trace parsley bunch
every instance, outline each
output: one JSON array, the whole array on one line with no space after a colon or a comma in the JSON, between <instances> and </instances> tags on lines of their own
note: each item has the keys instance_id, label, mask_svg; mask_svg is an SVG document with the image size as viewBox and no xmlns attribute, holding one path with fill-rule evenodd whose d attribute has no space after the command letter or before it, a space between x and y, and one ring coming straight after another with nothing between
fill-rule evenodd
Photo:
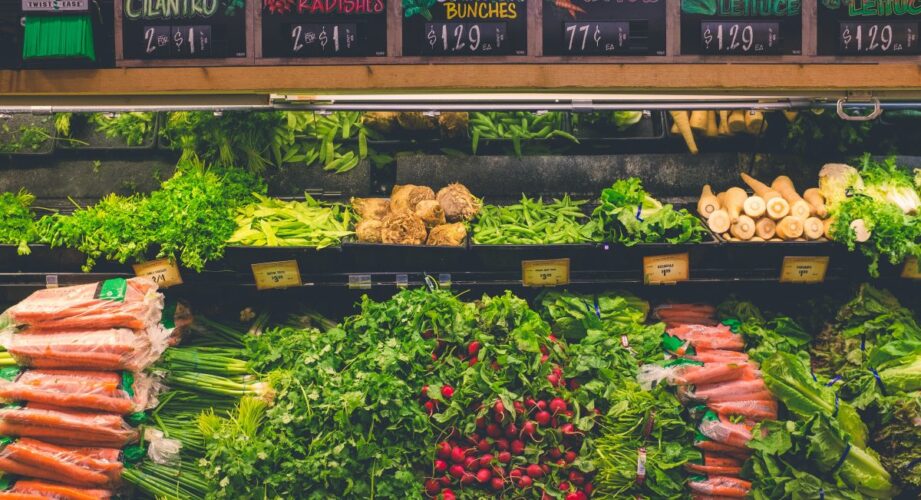
<instances>
[{"instance_id":1,"label":"parsley bunch","mask_svg":"<svg viewBox=\"0 0 921 500\"><path fill-rule=\"evenodd\" d=\"M17 251L18 255L27 255L31 253L27 243L38 240L38 235L35 225L33 212L31 206L35 199L34 195L25 190L21 190L17 193L7 192L0 194L0 244L14 244L18 246Z\"/></svg>"}]
</instances>

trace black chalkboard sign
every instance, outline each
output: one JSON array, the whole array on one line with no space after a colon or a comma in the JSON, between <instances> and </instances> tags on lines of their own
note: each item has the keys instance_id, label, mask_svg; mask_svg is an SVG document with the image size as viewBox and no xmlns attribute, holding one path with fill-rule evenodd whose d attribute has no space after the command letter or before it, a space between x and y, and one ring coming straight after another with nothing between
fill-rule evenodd
<instances>
[{"instance_id":1,"label":"black chalkboard sign","mask_svg":"<svg viewBox=\"0 0 921 500\"><path fill-rule=\"evenodd\" d=\"M921 3L900 1L892 2L870 2L863 0L820 0L818 14L818 54L824 55L871 56L912 56L921 54L921 40L918 35L921 28Z\"/></svg>"},{"instance_id":2,"label":"black chalkboard sign","mask_svg":"<svg viewBox=\"0 0 921 500\"><path fill-rule=\"evenodd\" d=\"M527 1L522 0L403 0L403 56L495 56L527 54Z\"/></svg>"},{"instance_id":3,"label":"black chalkboard sign","mask_svg":"<svg viewBox=\"0 0 921 500\"><path fill-rule=\"evenodd\" d=\"M385 56L387 43L386 0L270 0L262 5L262 57L362 57Z\"/></svg>"},{"instance_id":4,"label":"black chalkboard sign","mask_svg":"<svg viewBox=\"0 0 921 500\"><path fill-rule=\"evenodd\" d=\"M625 1L621 0L573 0L569 2L558 2L544 0L543 11L543 54L553 56L620 56L665 55L666 35L666 0Z\"/></svg>"},{"instance_id":5,"label":"black chalkboard sign","mask_svg":"<svg viewBox=\"0 0 921 500\"><path fill-rule=\"evenodd\" d=\"M737 56L800 55L802 51L802 0L681 0L681 53L687 55Z\"/></svg>"},{"instance_id":6,"label":"black chalkboard sign","mask_svg":"<svg viewBox=\"0 0 921 500\"><path fill-rule=\"evenodd\" d=\"M123 58L149 60L228 58L246 57L246 11L245 0L204 0L173 2L168 1L156 2L148 0L122 0L122 30Z\"/></svg>"}]
</instances>

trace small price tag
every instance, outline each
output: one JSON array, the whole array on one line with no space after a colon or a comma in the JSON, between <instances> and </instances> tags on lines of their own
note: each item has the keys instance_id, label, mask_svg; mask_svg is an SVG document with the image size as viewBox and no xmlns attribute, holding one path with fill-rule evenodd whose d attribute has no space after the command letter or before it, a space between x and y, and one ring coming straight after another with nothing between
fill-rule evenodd
<instances>
[{"instance_id":1,"label":"small price tag","mask_svg":"<svg viewBox=\"0 0 921 500\"><path fill-rule=\"evenodd\" d=\"M165 288L183 283L178 266L175 261L167 258L163 258L132 265L137 277L150 277L160 288Z\"/></svg>"},{"instance_id":2,"label":"small price tag","mask_svg":"<svg viewBox=\"0 0 921 500\"><path fill-rule=\"evenodd\" d=\"M921 280L921 261L914 257L909 257L905 262L901 275L902 278L908 279L912 279Z\"/></svg>"},{"instance_id":3,"label":"small price tag","mask_svg":"<svg viewBox=\"0 0 921 500\"><path fill-rule=\"evenodd\" d=\"M46 288L58 288L59 284L58 275L54 274L49 274L45 276L45 280Z\"/></svg>"},{"instance_id":4,"label":"small price tag","mask_svg":"<svg viewBox=\"0 0 921 500\"><path fill-rule=\"evenodd\" d=\"M807 284L816 283L822 283L825 278L829 263L829 257L825 256L786 256L783 260L780 279L781 283L803 283Z\"/></svg>"},{"instance_id":5,"label":"small price tag","mask_svg":"<svg viewBox=\"0 0 921 500\"><path fill-rule=\"evenodd\" d=\"M371 274L359 274L355 275L348 275L348 289L357 289L364 290L371 289L372 285Z\"/></svg>"},{"instance_id":6,"label":"small price tag","mask_svg":"<svg viewBox=\"0 0 921 500\"><path fill-rule=\"evenodd\" d=\"M295 260L282 261L251 264L256 286L258 290L279 289L302 286L302 281L298 265Z\"/></svg>"},{"instance_id":7,"label":"small price tag","mask_svg":"<svg viewBox=\"0 0 921 500\"><path fill-rule=\"evenodd\" d=\"M524 286L531 287L546 287L570 284L570 258L563 258L563 259L543 260L530 260L522 261L522 282Z\"/></svg>"},{"instance_id":8,"label":"small price tag","mask_svg":"<svg viewBox=\"0 0 921 500\"><path fill-rule=\"evenodd\" d=\"M395 277L395 283L397 288L403 289L408 288L409 281L408 274L397 274Z\"/></svg>"},{"instance_id":9,"label":"small price tag","mask_svg":"<svg viewBox=\"0 0 921 500\"><path fill-rule=\"evenodd\" d=\"M689 278L689 253L682 253L680 254L675 254L652 256L647 256L643 258L643 278L644 284L674 284L680 281L687 281Z\"/></svg>"}]
</instances>

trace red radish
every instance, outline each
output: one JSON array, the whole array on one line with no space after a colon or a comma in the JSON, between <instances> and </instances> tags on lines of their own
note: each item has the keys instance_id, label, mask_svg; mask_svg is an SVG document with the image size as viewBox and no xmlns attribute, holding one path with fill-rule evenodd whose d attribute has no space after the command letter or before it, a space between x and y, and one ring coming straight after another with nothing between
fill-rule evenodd
<instances>
[{"instance_id":1,"label":"red radish","mask_svg":"<svg viewBox=\"0 0 921 500\"><path fill-rule=\"evenodd\" d=\"M447 470L448 466L446 462L440 459L436 459L434 462L434 469L438 472L443 472Z\"/></svg>"},{"instance_id":2,"label":"red radish","mask_svg":"<svg viewBox=\"0 0 921 500\"><path fill-rule=\"evenodd\" d=\"M510 479L514 480L518 480L523 475L523 471L520 469L513 469L509 474Z\"/></svg>"},{"instance_id":3,"label":"red radish","mask_svg":"<svg viewBox=\"0 0 921 500\"><path fill-rule=\"evenodd\" d=\"M549 360L549 356L546 354L542 354L540 358L541 363L545 363Z\"/></svg>"},{"instance_id":4,"label":"red radish","mask_svg":"<svg viewBox=\"0 0 921 500\"><path fill-rule=\"evenodd\" d=\"M587 482L583 487L583 491L587 494L585 495L591 495L591 494L593 490L593 485L591 482Z\"/></svg>"},{"instance_id":5,"label":"red radish","mask_svg":"<svg viewBox=\"0 0 921 500\"><path fill-rule=\"evenodd\" d=\"M491 486L493 490L498 491L502 490L504 487L504 482L501 478L497 477L493 477L491 480Z\"/></svg>"},{"instance_id":6,"label":"red radish","mask_svg":"<svg viewBox=\"0 0 921 500\"><path fill-rule=\"evenodd\" d=\"M434 334L433 330L429 329L427 330L426 330L420 335L425 339L429 339L433 337L435 335Z\"/></svg>"},{"instance_id":7,"label":"red radish","mask_svg":"<svg viewBox=\"0 0 921 500\"><path fill-rule=\"evenodd\" d=\"M507 451L501 451L497 456L499 462L504 464L508 464L511 460L511 453Z\"/></svg>"},{"instance_id":8,"label":"red radish","mask_svg":"<svg viewBox=\"0 0 921 500\"><path fill-rule=\"evenodd\" d=\"M492 478L492 472L488 469L480 469L476 474L476 478L479 483L485 483L489 482Z\"/></svg>"},{"instance_id":9,"label":"red radish","mask_svg":"<svg viewBox=\"0 0 921 500\"><path fill-rule=\"evenodd\" d=\"M567 463L564 459L560 458L555 463L557 467L562 468L566 467Z\"/></svg>"},{"instance_id":10,"label":"red radish","mask_svg":"<svg viewBox=\"0 0 921 500\"><path fill-rule=\"evenodd\" d=\"M464 467L469 471L474 472L480 468L480 464L478 459L471 456L467 456L464 461Z\"/></svg>"},{"instance_id":11,"label":"red radish","mask_svg":"<svg viewBox=\"0 0 921 500\"><path fill-rule=\"evenodd\" d=\"M486 467L492 462L493 458L494 458L492 454L486 453L478 458L479 463L481 467Z\"/></svg>"},{"instance_id":12,"label":"red radish","mask_svg":"<svg viewBox=\"0 0 921 500\"><path fill-rule=\"evenodd\" d=\"M466 471L464 469L462 465L454 464L449 469L449 474L454 477L459 479L464 475Z\"/></svg>"},{"instance_id":13,"label":"red radish","mask_svg":"<svg viewBox=\"0 0 921 500\"><path fill-rule=\"evenodd\" d=\"M538 402L537 400L537 406L539 410L546 410L548 405L547 406L547 402L543 400L539 400Z\"/></svg>"},{"instance_id":14,"label":"red radish","mask_svg":"<svg viewBox=\"0 0 921 500\"><path fill-rule=\"evenodd\" d=\"M476 445L479 442L481 438L480 437L477 433L474 433L469 436L468 435L468 439L472 444Z\"/></svg>"},{"instance_id":15,"label":"red radish","mask_svg":"<svg viewBox=\"0 0 921 500\"><path fill-rule=\"evenodd\" d=\"M568 477L571 482L578 486L581 486L585 480L584 476L580 471L573 470L569 473Z\"/></svg>"},{"instance_id":16,"label":"red radish","mask_svg":"<svg viewBox=\"0 0 921 500\"><path fill-rule=\"evenodd\" d=\"M492 361L490 365L493 370L496 371L500 370L501 367L500 366L496 361Z\"/></svg>"},{"instance_id":17,"label":"red radish","mask_svg":"<svg viewBox=\"0 0 921 500\"><path fill-rule=\"evenodd\" d=\"M560 426L560 430L564 437L574 437L582 434L576 430L572 423L566 423Z\"/></svg>"},{"instance_id":18,"label":"red radish","mask_svg":"<svg viewBox=\"0 0 921 500\"><path fill-rule=\"evenodd\" d=\"M503 438L499 438L495 440L495 444L496 448L500 451L505 451L509 450L509 442L507 439Z\"/></svg>"},{"instance_id":19,"label":"red radish","mask_svg":"<svg viewBox=\"0 0 921 500\"><path fill-rule=\"evenodd\" d=\"M525 450L525 446L523 442L516 439L510 443L510 449L513 454L518 455L522 454Z\"/></svg>"},{"instance_id":20,"label":"red radish","mask_svg":"<svg viewBox=\"0 0 921 500\"><path fill-rule=\"evenodd\" d=\"M567 410L567 404L563 399L559 398L555 398L549 402L549 408L552 413L558 413L563 412Z\"/></svg>"},{"instance_id":21,"label":"red radish","mask_svg":"<svg viewBox=\"0 0 921 500\"><path fill-rule=\"evenodd\" d=\"M545 463L540 466L545 475L550 473L550 466L547 464Z\"/></svg>"},{"instance_id":22,"label":"red radish","mask_svg":"<svg viewBox=\"0 0 921 500\"><path fill-rule=\"evenodd\" d=\"M451 454L451 460L456 463L463 463L466 455L465 450L458 446L453 448Z\"/></svg>"},{"instance_id":23,"label":"red radish","mask_svg":"<svg viewBox=\"0 0 921 500\"><path fill-rule=\"evenodd\" d=\"M490 450L491 449L491 445L488 440L484 439L482 439L478 442L477 447L477 449L481 452L486 452Z\"/></svg>"},{"instance_id":24,"label":"red radish","mask_svg":"<svg viewBox=\"0 0 921 500\"><path fill-rule=\"evenodd\" d=\"M453 448L448 442L444 442L438 443L437 456L443 459L450 459Z\"/></svg>"},{"instance_id":25,"label":"red radish","mask_svg":"<svg viewBox=\"0 0 921 500\"><path fill-rule=\"evenodd\" d=\"M525 399L525 403L528 408L533 408L535 407L537 403L533 398L529 397Z\"/></svg>"},{"instance_id":26,"label":"red radish","mask_svg":"<svg viewBox=\"0 0 921 500\"><path fill-rule=\"evenodd\" d=\"M544 411L538 411L535 415L535 420L539 425L543 426L547 426L550 422L551 418L551 413Z\"/></svg>"},{"instance_id":27,"label":"red radish","mask_svg":"<svg viewBox=\"0 0 921 500\"><path fill-rule=\"evenodd\" d=\"M558 447L553 447L548 452L550 457L555 460L560 458L562 455L562 450Z\"/></svg>"},{"instance_id":28,"label":"red radish","mask_svg":"<svg viewBox=\"0 0 921 500\"><path fill-rule=\"evenodd\" d=\"M527 466L526 471L527 475L533 478L539 478L543 476L544 472L539 465L535 464L530 464L532 465Z\"/></svg>"},{"instance_id":29,"label":"red radish","mask_svg":"<svg viewBox=\"0 0 921 500\"><path fill-rule=\"evenodd\" d=\"M454 493L449 489L445 489L443 490L442 491L442 500L456 500L456 497Z\"/></svg>"},{"instance_id":30,"label":"red radish","mask_svg":"<svg viewBox=\"0 0 921 500\"><path fill-rule=\"evenodd\" d=\"M541 345L540 348L540 352L544 355L548 355L549 352L546 346L545 345Z\"/></svg>"},{"instance_id":31,"label":"red radish","mask_svg":"<svg viewBox=\"0 0 921 500\"><path fill-rule=\"evenodd\" d=\"M560 380L559 376L553 373L552 373L548 375L547 375L546 379L552 386L556 386L558 385Z\"/></svg>"},{"instance_id":32,"label":"red radish","mask_svg":"<svg viewBox=\"0 0 921 500\"><path fill-rule=\"evenodd\" d=\"M551 496L545 491L541 493L541 500L553 500L555 499Z\"/></svg>"},{"instance_id":33,"label":"red radish","mask_svg":"<svg viewBox=\"0 0 921 500\"><path fill-rule=\"evenodd\" d=\"M433 352L432 354L431 352L431 358L433 361L437 361L438 359L438 358L437 354Z\"/></svg>"},{"instance_id":34,"label":"red radish","mask_svg":"<svg viewBox=\"0 0 921 500\"><path fill-rule=\"evenodd\" d=\"M449 385L443 385L441 389L441 394L444 398L448 399L452 397L454 393L454 388Z\"/></svg>"},{"instance_id":35,"label":"red radish","mask_svg":"<svg viewBox=\"0 0 921 500\"><path fill-rule=\"evenodd\" d=\"M563 415L569 418L572 418L574 414L575 413L571 410L565 410L567 411L563 412Z\"/></svg>"},{"instance_id":36,"label":"red radish","mask_svg":"<svg viewBox=\"0 0 921 500\"><path fill-rule=\"evenodd\" d=\"M519 429L514 422L507 424L505 431L505 435L510 439L514 439L518 434Z\"/></svg>"},{"instance_id":37,"label":"red radish","mask_svg":"<svg viewBox=\"0 0 921 500\"><path fill-rule=\"evenodd\" d=\"M497 421L501 421L504 416L505 409L504 405L501 400L497 400L494 405L494 410L495 416Z\"/></svg>"},{"instance_id":38,"label":"red radish","mask_svg":"<svg viewBox=\"0 0 921 500\"><path fill-rule=\"evenodd\" d=\"M429 414L431 415L435 412L436 406L434 402L430 400L431 401L427 401L424 403L424 407Z\"/></svg>"},{"instance_id":39,"label":"red radish","mask_svg":"<svg viewBox=\"0 0 921 500\"><path fill-rule=\"evenodd\" d=\"M494 438L494 439L498 438L502 436L502 430L496 423L491 423L486 426L486 432L488 436Z\"/></svg>"},{"instance_id":40,"label":"red radish","mask_svg":"<svg viewBox=\"0 0 921 500\"><path fill-rule=\"evenodd\" d=\"M521 488L528 488L532 486L533 482L532 478L526 475L523 475L518 481L518 486Z\"/></svg>"},{"instance_id":41,"label":"red radish","mask_svg":"<svg viewBox=\"0 0 921 500\"><path fill-rule=\"evenodd\" d=\"M475 356L468 361L468 366L475 366L478 361L478 360Z\"/></svg>"},{"instance_id":42,"label":"red radish","mask_svg":"<svg viewBox=\"0 0 921 500\"><path fill-rule=\"evenodd\" d=\"M574 492L566 495L565 500L582 500L583 496L582 498L581 492Z\"/></svg>"},{"instance_id":43,"label":"red radish","mask_svg":"<svg viewBox=\"0 0 921 500\"><path fill-rule=\"evenodd\" d=\"M484 417L480 417L476 419L476 428L479 429L483 429L486 427L487 423L487 419Z\"/></svg>"},{"instance_id":44,"label":"red radish","mask_svg":"<svg viewBox=\"0 0 921 500\"><path fill-rule=\"evenodd\" d=\"M521 402L517 401L516 401L512 403L515 410L517 414L522 414L526 413L526 410L524 406Z\"/></svg>"},{"instance_id":45,"label":"red radish","mask_svg":"<svg viewBox=\"0 0 921 500\"><path fill-rule=\"evenodd\" d=\"M440 477L440 482L442 486L450 486L452 482L452 478L448 475L445 475Z\"/></svg>"},{"instance_id":46,"label":"red radish","mask_svg":"<svg viewBox=\"0 0 921 500\"><path fill-rule=\"evenodd\" d=\"M537 429L536 424L532 421L527 421L522 425L521 434L533 439L535 436Z\"/></svg>"},{"instance_id":47,"label":"red radish","mask_svg":"<svg viewBox=\"0 0 921 500\"><path fill-rule=\"evenodd\" d=\"M574 379L570 379L569 381L570 389L574 391L575 390L577 390L580 386L580 384L578 380Z\"/></svg>"},{"instance_id":48,"label":"red radish","mask_svg":"<svg viewBox=\"0 0 921 500\"><path fill-rule=\"evenodd\" d=\"M429 386L428 385L424 385L422 389L421 394L423 398L428 398L428 390Z\"/></svg>"},{"instance_id":49,"label":"red radish","mask_svg":"<svg viewBox=\"0 0 921 500\"><path fill-rule=\"evenodd\" d=\"M431 479L427 479L424 484L425 489L428 494L433 496L438 494L441 488L441 484L439 480L433 478Z\"/></svg>"},{"instance_id":50,"label":"red radish","mask_svg":"<svg viewBox=\"0 0 921 500\"><path fill-rule=\"evenodd\" d=\"M461 479L461 485L465 486L471 484L476 480L476 476L470 472L466 472Z\"/></svg>"},{"instance_id":51,"label":"red radish","mask_svg":"<svg viewBox=\"0 0 921 500\"><path fill-rule=\"evenodd\" d=\"M570 483L563 481L558 485L558 489L561 491L568 491L572 488L571 487Z\"/></svg>"},{"instance_id":52,"label":"red radish","mask_svg":"<svg viewBox=\"0 0 921 500\"><path fill-rule=\"evenodd\" d=\"M577 454L573 451L571 450L566 452L564 456L564 459L567 463L571 463L575 461L577 457Z\"/></svg>"},{"instance_id":53,"label":"red radish","mask_svg":"<svg viewBox=\"0 0 921 500\"><path fill-rule=\"evenodd\" d=\"M477 341L472 341L468 346L468 354L471 356L476 356L480 348L481 344Z\"/></svg>"}]
</instances>

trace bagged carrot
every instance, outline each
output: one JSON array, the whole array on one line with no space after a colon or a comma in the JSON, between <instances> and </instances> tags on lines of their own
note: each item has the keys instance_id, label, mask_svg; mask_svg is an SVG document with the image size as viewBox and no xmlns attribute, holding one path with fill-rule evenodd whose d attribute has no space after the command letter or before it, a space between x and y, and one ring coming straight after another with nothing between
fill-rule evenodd
<instances>
[{"instance_id":1,"label":"bagged carrot","mask_svg":"<svg viewBox=\"0 0 921 500\"><path fill-rule=\"evenodd\" d=\"M641 386L647 389L664 380L671 385L686 385L709 384L740 379L745 375L749 365L736 363L706 363L685 359L678 359L667 363L663 366L652 364L642 365L638 371L637 379Z\"/></svg>"},{"instance_id":2,"label":"bagged carrot","mask_svg":"<svg viewBox=\"0 0 921 500\"><path fill-rule=\"evenodd\" d=\"M21 371L15 368L0 370L0 398L5 402L14 402L21 401L44 404L67 408L108 412L123 415L145 410L156 405L156 395L159 385L154 378L148 375L129 372L74 371L68 370L29 370Z\"/></svg>"},{"instance_id":3,"label":"bagged carrot","mask_svg":"<svg viewBox=\"0 0 921 500\"><path fill-rule=\"evenodd\" d=\"M0 435L34 438L51 443L68 446L109 447L120 448L137 440L139 436L138 431L129 426L121 416L117 415L71 411L33 403L29 403L23 406L11 405L0 409Z\"/></svg>"},{"instance_id":4,"label":"bagged carrot","mask_svg":"<svg viewBox=\"0 0 921 500\"><path fill-rule=\"evenodd\" d=\"M114 485L119 482L123 467L120 458L121 450L112 448L81 448L63 447L28 438L17 439L3 438L0 442L5 444L0 452L0 471L10 474L21 475L77 486L96 487Z\"/></svg>"},{"instance_id":5,"label":"bagged carrot","mask_svg":"<svg viewBox=\"0 0 921 500\"><path fill-rule=\"evenodd\" d=\"M4 498L20 500L48 498L58 500L107 500L113 497L112 491L103 489L93 489L70 486L41 481L20 479L14 482L10 488L0 492L0 498Z\"/></svg>"},{"instance_id":6,"label":"bagged carrot","mask_svg":"<svg viewBox=\"0 0 921 500\"><path fill-rule=\"evenodd\" d=\"M117 328L143 329L159 323L163 307L163 295L157 292L157 284L148 278L138 277L129 279L117 278L97 283L39 290L9 309L5 313L14 324L27 326L36 331L52 331Z\"/></svg>"},{"instance_id":7,"label":"bagged carrot","mask_svg":"<svg viewBox=\"0 0 921 500\"><path fill-rule=\"evenodd\" d=\"M14 358L20 366L36 368L86 370L116 371L120 370L141 371L157 360L168 345L170 331L158 324L137 332L126 328L89 331L77 331L40 334L6 332L0 335L0 343Z\"/></svg>"}]
</instances>

